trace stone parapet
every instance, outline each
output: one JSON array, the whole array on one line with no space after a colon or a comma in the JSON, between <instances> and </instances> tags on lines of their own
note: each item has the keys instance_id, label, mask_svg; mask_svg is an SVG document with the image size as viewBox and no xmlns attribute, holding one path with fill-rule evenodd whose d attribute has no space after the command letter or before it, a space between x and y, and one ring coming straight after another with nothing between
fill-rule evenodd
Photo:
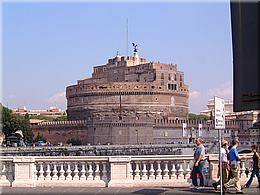
<instances>
[{"instance_id":1,"label":"stone parapet","mask_svg":"<svg viewBox=\"0 0 260 195\"><path fill-rule=\"evenodd\" d=\"M7 182L13 187L54 187L58 186L77 187L83 186L96 187L112 187L119 186L123 187L148 186L163 186L186 187L190 185L190 176L193 164L193 156L189 155L149 155L145 156L107 156L97 157L93 156L85 157L74 156L56 157L41 157L37 156L33 157L28 156L12 157L0 157L1 169L0 186L5 186ZM217 175L218 155L209 155L205 164L206 185L210 185L213 181L217 180ZM242 186L246 181L250 173L250 166L252 155L242 155L246 158L241 163L241 170L240 179Z\"/></svg>"}]
</instances>

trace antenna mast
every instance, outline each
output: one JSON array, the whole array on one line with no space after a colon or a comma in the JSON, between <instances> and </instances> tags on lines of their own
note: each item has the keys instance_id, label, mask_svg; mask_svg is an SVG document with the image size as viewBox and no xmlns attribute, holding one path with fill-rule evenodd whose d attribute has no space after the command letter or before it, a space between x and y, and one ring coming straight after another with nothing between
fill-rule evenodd
<instances>
[{"instance_id":1,"label":"antenna mast","mask_svg":"<svg viewBox=\"0 0 260 195\"><path fill-rule=\"evenodd\" d=\"M126 54L128 57L128 17L126 20Z\"/></svg>"}]
</instances>

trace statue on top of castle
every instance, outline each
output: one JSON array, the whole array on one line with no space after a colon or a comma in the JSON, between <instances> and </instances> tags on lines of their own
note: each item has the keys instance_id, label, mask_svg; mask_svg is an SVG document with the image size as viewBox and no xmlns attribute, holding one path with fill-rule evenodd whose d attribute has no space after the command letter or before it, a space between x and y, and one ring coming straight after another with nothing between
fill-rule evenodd
<instances>
[{"instance_id":1,"label":"statue on top of castle","mask_svg":"<svg viewBox=\"0 0 260 195\"><path fill-rule=\"evenodd\" d=\"M138 51L138 47L137 49L138 45L133 42L132 44L134 48L134 53L137 53Z\"/></svg>"}]
</instances>

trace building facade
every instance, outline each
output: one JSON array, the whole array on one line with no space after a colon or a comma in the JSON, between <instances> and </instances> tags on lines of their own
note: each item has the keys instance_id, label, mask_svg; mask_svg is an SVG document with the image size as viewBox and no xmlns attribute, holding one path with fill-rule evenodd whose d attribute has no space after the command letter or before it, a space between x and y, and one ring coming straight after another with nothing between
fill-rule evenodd
<instances>
[{"instance_id":1,"label":"building facade","mask_svg":"<svg viewBox=\"0 0 260 195\"><path fill-rule=\"evenodd\" d=\"M254 124L259 124L260 118L260 112L259 110L255 110L238 112L233 112L233 102L226 99L225 104L225 116L226 120L231 121L236 121L238 125L238 128L236 129L231 130L231 133L233 137L238 137L242 146L249 146L253 144L259 145L260 143L260 131L259 127ZM214 99L210 99L207 104L208 109L204 111L201 111L200 114L206 115L210 117L211 115L214 119Z\"/></svg>"}]
</instances>

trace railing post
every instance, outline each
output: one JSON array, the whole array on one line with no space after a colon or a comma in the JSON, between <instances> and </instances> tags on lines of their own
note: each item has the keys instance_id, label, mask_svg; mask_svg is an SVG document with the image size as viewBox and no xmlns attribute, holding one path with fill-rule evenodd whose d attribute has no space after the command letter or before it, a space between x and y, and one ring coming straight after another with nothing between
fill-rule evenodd
<instances>
[{"instance_id":1,"label":"railing post","mask_svg":"<svg viewBox=\"0 0 260 195\"><path fill-rule=\"evenodd\" d=\"M123 186L127 187L131 186L132 181L130 179L130 173L131 167L130 160L131 162L131 157L109 157L109 161L111 168L111 179L108 184L108 187L117 187L117 186L121 187Z\"/></svg>"},{"instance_id":2,"label":"railing post","mask_svg":"<svg viewBox=\"0 0 260 195\"><path fill-rule=\"evenodd\" d=\"M164 164L165 168L164 166L163 177L164 180L168 180L169 178L169 172L168 165L168 161L165 161Z\"/></svg>"},{"instance_id":3,"label":"railing post","mask_svg":"<svg viewBox=\"0 0 260 195\"><path fill-rule=\"evenodd\" d=\"M8 165L7 167L8 162L4 161L0 163L2 164L1 170L0 181L0 185L1 187L6 186L10 187L13 180L12 181L9 177L8 179Z\"/></svg>"},{"instance_id":4,"label":"railing post","mask_svg":"<svg viewBox=\"0 0 260 195\"><path fill-rule=\"evenodd\" d=\"M175 163L176 162L172 161L172 164L170 172L171 174L171 179L174 180L177 178L176 175Z\"/></svg>"},{"instance_id":5,"label":"railing post","mask_svg":"<svg viewBox=\"0 0 260 195\"><path fill-rule=\"evenodd\" d=\"M157 169L156 173L157 171L156 180L161 180L162 178L162 174L161 165L161 161L157 161Z\"/></svg>"},{"instance_id":6,"label":"railing post","mask_svg":"<svg viewBox=\"0 0 260 195\"><path fill-rule=\"evenodd\" d=\"M210 185L214 182L218 180L218 176L217 178L218 172L218 155L210 154L209 157L209 185Z\"/></svg>"},{"instance_id":7,"label":"railing post","mask_svg":"<svg viewBox=\"0 0 260 195\"><path fill-rule=\"evenodd\" d=\"M14 164L15 162L14 179L14 180L12 184L13 187L35 187L35 183L34 166L35 161L34 157L14 157L13 162Z\"/></svg>"},{"instance_id":8,"label":"railing post","mask_svg":"<svg viewBox=\"0 0 260 195\"><path fill-rule=\"evenodd\" d=\"M247 177L245 172L246 170L245 165L245 161L242 161L241 164L242 165L241 170L241 174L240 179L243 181L241 182L245 182L247 179Z\"/></svg>"},{"instance_id":9,"label":"railing post","mask_svg":"<svg viewBox=\"0 0 260 195\"><path fill-rule=\"evenodd\" d=\"M142 162L143 166L142 173L142 178L140 178L144 181L147 181L148 179L148 175L147 166L147 162L145 161Z\"/></svg>"},{"instance_id":10,"label":"railing post","mask_svg":"<svg viewBox=\"0 0 260 195\"><path fill-rule=\"evenodd\" d=\"M80 180L81 180L85 181L86 179L86 163L85 162L81 163L81 165L82 167Z\"/></svg>"}]
</instances>

